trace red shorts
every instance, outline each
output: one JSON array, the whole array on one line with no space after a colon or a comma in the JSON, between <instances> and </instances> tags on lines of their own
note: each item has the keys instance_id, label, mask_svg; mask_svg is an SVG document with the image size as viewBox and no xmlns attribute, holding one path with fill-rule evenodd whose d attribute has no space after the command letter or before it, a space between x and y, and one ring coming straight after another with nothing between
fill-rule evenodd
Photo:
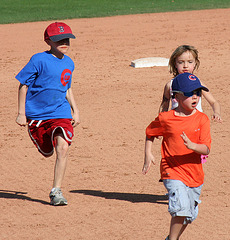
<instances>
[{"instance_id":1,"label":"red shorts","mask_svg":"<svg viewBox=\"0 0 230 240\"><path fill-rule=\"evenodd\" d=\"M47 157L52 155L53 154L55 145L54 140L54 134L57 133L62 133L66 142L70 145L72 141L73 135L74 137L73 131L73 127L71 123L71 119L59 119L43 120L37 121L39 120L30 120L29 118L28 123L28 131L31 138L33 142L38 149L41 154Z\"/></svg>"}]
</instances>

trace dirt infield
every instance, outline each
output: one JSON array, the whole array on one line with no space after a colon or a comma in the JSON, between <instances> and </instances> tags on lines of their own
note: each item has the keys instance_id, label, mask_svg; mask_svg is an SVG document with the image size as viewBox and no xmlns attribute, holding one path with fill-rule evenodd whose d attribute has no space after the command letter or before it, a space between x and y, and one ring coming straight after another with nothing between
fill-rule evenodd
<instances>
[{"instance_id":1,"label":"dirt infield","mask_svg":"<svg viewBox=\"0 0 230 240\"><path fill-rule=\"evenodd\" d=\"M167 208L164 186L159 182L160 140L155 145L156 158L159 160L156 166L152 166L148 175L143 176L141 172L143 161L145 128L157 114L164 85L171 77L166 67L157 67L136 69L130 66L131 61L143 57L169 57L172 51L181 44L191 44L198 48L201 62L200 68L196 73L209 88L222 107L223 124L211 122L212 148L207 162L204 166L206 176L201 198L198 218L185 232L181 238L186 240L229 239L230 205L229 156L230 128L229 124L230 112L228 101L230 85L229 76L230 56L230 31L229 27L230 17L230 9L136 15L64 21L71 26L78 39L71 41L71 48L68 55L74 60L76 67L72 86L81 116L81 123L75 130L75 136L70 150L67 170L62 189L69 203L66 207L50 207L48 195L52 184L53 174L54 156L48 159L42 157L31 142L25 128L20 128L15 122L17 111L17 95L18 83L14 77L34 53L43 51L48 49L43 40L43 31L50 22L1 25L0 32L2 51L0 70L1 95L0 108L0 129L1 133L0 148L1 153L0 178L1 183L0 192L1 206L0 239L9 240L29 239L44 240L48 239L67 240L142 240L148 239L162 240L167 236L170 218ZM209 117L212 112L210 106L203 99L203 110Z\"/></svg>"}]
</instances>

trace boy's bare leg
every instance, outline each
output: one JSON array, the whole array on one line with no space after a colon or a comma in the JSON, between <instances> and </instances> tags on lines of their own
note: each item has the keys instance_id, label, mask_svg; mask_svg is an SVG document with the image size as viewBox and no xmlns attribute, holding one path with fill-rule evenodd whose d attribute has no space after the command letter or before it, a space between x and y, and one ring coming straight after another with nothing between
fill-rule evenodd
<instances>
[{"instance_id":1,"label":"boy's bare leg","mask_svg":"<svg viewBox=\"0 0 230 240\"><path fill-rule=\"evenodd\" d=\"M189 224L184 224L186 225L183 225L179 234L178 238L179 240L179 238L182 234L188 225Z\"/></svg>"},{"instance_id":2,"label":"boy's bare leg","mask_svg":"<svg viewBox=\"0 0 230 240\"><path fill-rule=\"evenodd\" d=\"M169 236L170 240L178 240L179 236L180 236L187 226L188 225L183 225L184 219L186 217L182 217L176 216L178 217L172 217L171 222L170 228L170 232Z\"/></svg>"},{"instance_id":3,"label":"boy's bare leg","mask_svg":"<svg viewBox=\"0 0 230 240\"><path fill-rule=\"evenodd\" d=\"M63 137L63 134L56 134L54 138L54 140L56 143L55 150L56 148L56 161L54 171L54 175L53 188L61 188L62 181L64 177L65 172L67 163L67 158L69 145L68 144Z\"/></svg>"}]
</instances>

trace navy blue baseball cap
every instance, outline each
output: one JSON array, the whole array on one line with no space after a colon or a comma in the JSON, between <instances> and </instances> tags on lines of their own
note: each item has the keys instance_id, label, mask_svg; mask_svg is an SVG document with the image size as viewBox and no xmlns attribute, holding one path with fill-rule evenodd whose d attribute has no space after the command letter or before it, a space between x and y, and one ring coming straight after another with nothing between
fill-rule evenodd
<instances>
[{"instance_id":1,"label":"navy blue baseball cap","mask_svg":"<svg viewBox=\"0 0 230 240\"><path fill-rule=\"evenodd\" d=\"M204 86L201 85L199 78L194 75L190 73L183 73L181 74L180 74L173 79L172 88L172 92L175 93L179 92L188 93L192 92L196 90L203 90L208 92L210 90Z\"/></svg>"}]
</instances>

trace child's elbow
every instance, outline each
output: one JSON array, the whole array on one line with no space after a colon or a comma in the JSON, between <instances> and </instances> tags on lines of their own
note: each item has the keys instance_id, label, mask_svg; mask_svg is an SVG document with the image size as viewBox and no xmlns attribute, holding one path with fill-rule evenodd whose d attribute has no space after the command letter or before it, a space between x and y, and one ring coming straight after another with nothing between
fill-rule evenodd
<instances>
[{"instance_id":1,"label":"child's elbow","mask_svg":"<svg viewBox=\"0 0 230 240\"><path fill-rule=\"evenodd\" d=\"M207 156L210 152L209 146L208 148L206 145L206 154Z\"/></svg>"}]
</instances>

